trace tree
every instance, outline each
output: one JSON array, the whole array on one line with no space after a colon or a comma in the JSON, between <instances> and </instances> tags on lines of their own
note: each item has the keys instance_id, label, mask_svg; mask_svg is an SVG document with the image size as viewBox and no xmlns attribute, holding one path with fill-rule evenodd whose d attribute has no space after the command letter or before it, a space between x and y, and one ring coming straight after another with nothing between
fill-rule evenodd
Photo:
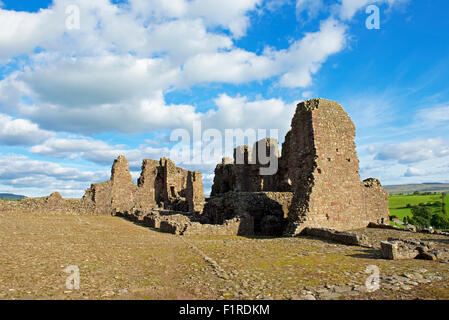
<instances>
[{"instance_id":1,"label":"tree","mask_svg":"<svg viewBox=\"0 0 449 320\"><path fill-rule=\"evenodd\" d=\"M431 219L431 225L437 229L449 229L449 218L445 215L438 214L434 214Z\"/></svg>"},{"instance_id":2,"label":"tree","mask_svg":"<svg viewBox=\"0 0 449 320\"><path fill-rule=\"evenodd\" d=\"M447 211L445 199L446 195L446 193L442 193L441 198L442 196L442 211L444 215L447 215L446 209Z\"/></svg>"},{"instance_id":3,"label":"tree","mask_svg":"<svg viewBox=\"0 0 449 320\"><path fill-rule=\"evenodd\" d=\"M409 222L414 225L424 227L429 227L431 224L432 214L432 212L431 208L421 205L418 206L411 209L412 215L412 217L408 219Z\"/></svg>"}]
</instances>

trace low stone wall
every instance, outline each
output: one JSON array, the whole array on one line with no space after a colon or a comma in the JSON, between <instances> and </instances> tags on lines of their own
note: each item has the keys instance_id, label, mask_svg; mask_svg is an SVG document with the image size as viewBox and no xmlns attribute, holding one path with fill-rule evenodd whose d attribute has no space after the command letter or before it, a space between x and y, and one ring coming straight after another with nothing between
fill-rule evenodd
<instances>
[{"instance_id":1,"label":"low stone wall","mask_svg":"<svg viewBox=\"0 0 449 320\"><path fill-rule=\"evenodd\" d=\"M63 199L59 193L57 191L48 197L36 198L27 198L17 201L0 200L0 212L11 213L17 212L34 213L45 213L68 214L93 214L95 211L95 207L92 203L84 201L80 199Z\"/></svg>"},{"instance_id":2,"label":"low stone wall","mask_svg":"<svg viewBox=\"0 0 449 320\"><path fill-rule=\"evenodd\" d=\"M318 238L347 245L365 246L369 246L369 242L367 237L363 235L359 235L354 233L348 232L341 232L334 230L330 229L318 228L308 228L303 229L300 235L304 235Z\"/></svg>"},{"instance_id":3,"label":"low stone wall","mask_svg":"<svg viewBox=\"0 0 449 320\"><path fill-rule=\"evenodd\" d=\"M423 259L424 260L445 260L449 259L449 249L445 248L435 248L432 242L424 241L420 241L394 238L390 238L386 241L381 241L381 251L383 259L396 260Z\"/></svg>"},{"instance_id":4,"label":"low stone wall","mask_svg":"<svg viewBox=\"0 0 449 320\"><path fill-rule=\"evenodd\" d=\"M287 220L289 209L293 196L292 192L229 192L219 196L211 198L206 204L203 211L203 217L208 223L222 225L226 220L230 220L235 217L247 215L252 217L254 222L254 231L256 234L269 235L281 235L288 221Z\"/></svg>"},{"instance_id":5,"label":"low stone wall","mask_svg":"<svg viewBox=\"0 0 449 320\"><path fill-rule=\"evenodd\" d=\"M133 208L129 211L122 213L116 213L116 216L120 216L132 221L137 222L147 227L157 229L162 232L172 233L178 235L254 235L254 221L252 217L248 215L241 215L228 220L225 220L223 224L204 224L199 222L201 219L201 215L197 214L186 215L185 213L181 213L168 210L156 210L152 209L148 214Z\"/></svg>"},{"instance_id":6,"label":"low stone wall","mask_svg":"<svg viewBox=\"0 0 449 320\"><path fill-rule=\"evenodd\" d=\"M205 224L197 223L192 223L187 226L183 233L185 235L254 235L254 221L252 217L248 215L243 215L245 216L236 217L230 220L226 220L224 224L220 225Z\"/></svg>"},{"instance_id":7,"label":"low stone wall","mask_svg":"<svg viewBox=\"0 0 449 320\"><path fill-rule=\"evenodd\" d=\"M402 228L400 227L387 224L378 223L371 222L368 226L369 228L373 228L388 229L407 232L414 232L428 234L434 234L438 235L449 236L449 232L446 231L436 230L432 228L421 228L411 225L406 226L408 227Z\"/></svg>"}]
</instances>

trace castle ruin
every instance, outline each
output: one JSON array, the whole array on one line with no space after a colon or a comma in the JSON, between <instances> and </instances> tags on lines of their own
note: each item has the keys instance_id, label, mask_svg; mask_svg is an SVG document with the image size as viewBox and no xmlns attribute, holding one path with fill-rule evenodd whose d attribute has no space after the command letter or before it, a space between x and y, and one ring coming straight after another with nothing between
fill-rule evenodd
<instances>
[{"instance_id":1,"label":"castle ruin","mask_svg":"<svg viewBox=\"0 0 449 320\"><path fill-rule=\"evenodd\" d=\"M202 211L205 199L203 192L202 177L201 172L197 171L193 172L177 167L173 161L164 157L158 161L147 159L143 160L141 174L136 185L133 183L127 159L123 156L119 156L114 162L112 167L110 180L106 182L93 184L87 189L83 198L84 201L90 201L94 203L96 213L101 214L111 214L127 212L138 205L140 208L151 209L169 209L177 211L192 212Z\"/></svg>"},{"instance_id":2,"label":"castle ruin","mask_svg":"<svg viewBox=\"0 0 449 320\"><path fill-rule=\"evenodd\" d=\"M204 199L202 176L200 171L188 171L178 167L169 159L163 158L158 161L149 159L143 160L141 174L136 185L132 180L128 162L124 156L119 156L113 163L110 181L92 184L81 200L66 200L55 194L50 197L35 200L27 199L8 205L10 211L14 205L18 209L46 210L119 215L141 222L148 226L177 234L295 235L307 228L327 228L343 231L367 227L370 222L385 223L389 220L388 195L377 179L372 178L360 182L359 163L355 146L355 125L339 103L323 99L313 99L298 104L280 154L277 139L267 138L256 142L253 147L241 146L235 148L233 158L225 158L217 165L210 199ZM274 163L276 168L275 172L270 172Z\"/></svg>"},{"instance_id":3,"label":"castle ruin","mask_svg":"<svg viewBox=\"0 0 449 320\"><path fill-rule=\"evenodd\" d=\"M216 168L213 188L211 194L212 198L206 205L205 211L216 218L220 206L215 198L229 199L228 191L236 193L233 197L246 199L249 193L258 193L260 197L271 199L276 195L279 210L267 209L265 214L256 217L256 230L274 229L266 223L275 223L288 234L295 235L307 227L331 228L342 231L366 227L371 222L386 222L388 218L388 192L381 187L379 180L371 178L361 182L359 172L359 163L355 146L355 125L339 103L323 99L313 99L298 104L291 125L291 130L286 134L285 141L282 145L282 155L279 156L276 139L264 139L255 143L253 148L246 146L240 146L234 150L234 160L224 159ZM254 160L261 148L273 157L278 157L279 167L275 175L262 175L258 172L263 165ZM222 205L222 215L229 215L230 205ZM241 206L235 212L241 210ZM288 206L288 212L284 209Z\"/></svg>"}]
</instances>

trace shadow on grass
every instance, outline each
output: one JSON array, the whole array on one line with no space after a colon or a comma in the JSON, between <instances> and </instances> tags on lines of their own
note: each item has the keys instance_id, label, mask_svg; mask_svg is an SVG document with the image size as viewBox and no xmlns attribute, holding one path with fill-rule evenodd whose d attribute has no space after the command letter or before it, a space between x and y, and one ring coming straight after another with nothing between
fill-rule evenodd
<instances>
[{"instance_id":1,"label":"shadow on grass","mask_svg":"<svg viewBox=\"0 0 449 320\"><path fill-rule=\"evenodd\" d=\"M382 256L380 250L376 249L360 249L362 250L357 250L359 253L348 255L348 256L356 258L365 259L373 259L377 260L382 258Z\"/></svg>"}]
</instances>

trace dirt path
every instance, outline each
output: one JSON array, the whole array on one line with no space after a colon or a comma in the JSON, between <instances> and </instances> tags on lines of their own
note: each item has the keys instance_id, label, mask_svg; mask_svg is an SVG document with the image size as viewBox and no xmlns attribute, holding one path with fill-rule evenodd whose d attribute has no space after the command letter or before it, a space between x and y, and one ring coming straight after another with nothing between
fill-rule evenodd
<instances>
[{"instance_id":1,"label":"dirt path","mask_svg":"<svg viewBox=\"0 0 449 320\"><path fill-rule=\"evenodd\" d=\"M390 261L377 258L375 250L338 245L319 240L300 238L271 238L266 239L235 237L182 237L163 233L139 226L120 218L107 216L44 215L28 214L5 214L0 215L0 299L246 299L300 299L307 295L320 299L378 299L382 298L401 299L428 298L449 299L449 272L447 265L430 261L417 260L407 261ZM366 268L373 265L379 268L381 279L380 289L373 293L366 293L364 284L369 274L365 273ZM65 284L68 274L63 271L69 266L78 266L80 274L80 290L68 290Z\"/></svg>"}]
</instances>

